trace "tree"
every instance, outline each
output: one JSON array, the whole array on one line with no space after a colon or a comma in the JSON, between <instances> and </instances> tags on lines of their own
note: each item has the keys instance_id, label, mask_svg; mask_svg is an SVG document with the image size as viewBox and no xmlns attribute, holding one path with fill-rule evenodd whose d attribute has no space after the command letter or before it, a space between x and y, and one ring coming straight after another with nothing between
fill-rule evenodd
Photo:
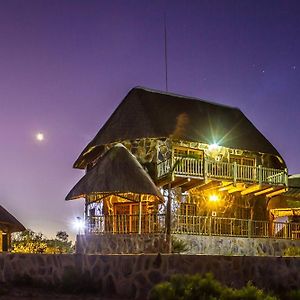
<instances>
[{"instance_id":1,"label":"tree","mask_svg":"<svg viewBox=\"0 0 300 300\"><path fill-rule=\"evenodd\" d=\"M25 231L17 233L13 236L12 245L12 252L19 253L44 253L47 247L47 245L42 234L40 233L36 233L33 231L29 229L25 230Z\"/></svg>"},{"instance_id":2,"label":"tree","mask_svg":"<svg viewBox=\"0 0 300 300\"><path fill-rule=\"evenodd\" d=\"M46 239L42 233L36 233L29 229L22 232L17 233L13 236L12 245L12 252L17 253L44 253L51 254L72 253L74 250L74 246L72 245L72 241L68 241L68 235L65 231L61 231L57 232L55 239Z\"/></svg>"}]
</instances>

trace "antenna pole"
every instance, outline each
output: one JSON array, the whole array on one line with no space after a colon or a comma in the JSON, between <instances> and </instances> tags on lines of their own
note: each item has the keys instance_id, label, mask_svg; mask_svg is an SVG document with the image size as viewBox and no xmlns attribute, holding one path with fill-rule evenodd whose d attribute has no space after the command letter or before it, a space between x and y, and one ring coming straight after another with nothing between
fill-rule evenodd
<instances>
[{"instance_id":1,"label":"antenna pole","mask_svg":"<svg viewBox=\"0 0 300 300\"><path fill-rule=\"evenodd\" d=\"M166 91L168 91L168 69L167 52L167 35L166 18L166 12L164 12L164 50L165 54L164 52L165 60L165 79Z\"/></svg>"}]
</instances>

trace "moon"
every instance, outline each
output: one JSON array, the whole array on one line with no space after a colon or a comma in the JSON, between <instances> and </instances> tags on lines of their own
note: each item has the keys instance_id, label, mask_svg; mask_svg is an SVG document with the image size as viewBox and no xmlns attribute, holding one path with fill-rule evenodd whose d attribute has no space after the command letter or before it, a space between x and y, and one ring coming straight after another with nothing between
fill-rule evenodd
<instances>
[{"instance_id":1,"label":"moon","mask_svg":"<svg viewBox=\"0 0 300 300\"><path fill-rule=\"evenodd\" d=\"M45 138L43 133L42 132L38 132L35 137L37 141L42 142Z\"/></svg>"}]
</instances>

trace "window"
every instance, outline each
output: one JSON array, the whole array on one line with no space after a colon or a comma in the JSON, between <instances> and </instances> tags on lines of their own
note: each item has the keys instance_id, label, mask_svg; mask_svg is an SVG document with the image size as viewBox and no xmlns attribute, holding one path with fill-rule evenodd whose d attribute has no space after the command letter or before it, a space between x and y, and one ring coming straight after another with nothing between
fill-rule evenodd
<instances>
[{"instance_id":1,"label":"window","mask_svg":"<svg viewBox=\"0 0 300 300\"><path fill-rule=\"evenodd\" d=\"M230 163L234 163L235 162L240 165L253 166L255 166L255 160L256 159L247 157L239 156L235 156L231 155L230 158Z\"/></svg>"},{"instance_id":2,"label":"window","mask_svg":"<svg viewBox=\"0 0 300 300\"><path fill-rule=\"evenodd\" d=\"M114 218L113 222L114 224L113 228L115 233L137 233L139 226L139 203L116 203L114 206ZM146 224L148 220L147 215L147 208L146 203L142 203L142 232L146 232Z\"/></svg>"},{"instance_id":3,"label":"window","mask_svg":"<svg viewBox=\"0 0 300 300\"><path fill-rule=\"evenodd\" d=\"M181 203L180 208L180 215L191 216L195 216L196 214L196 206L195 204Z\"/></svg>"},{"instance_id":4,"label":"window","mask_svg":"<svg viewBox=\"0 0 300 300\"><path fill-rule=\"evenodd\" d=\"M195 149L180 147L175 147L174 150L174 156L177 157L188 157L198 159L203 159L203 151Z\"/></svg>"}]
</instances>

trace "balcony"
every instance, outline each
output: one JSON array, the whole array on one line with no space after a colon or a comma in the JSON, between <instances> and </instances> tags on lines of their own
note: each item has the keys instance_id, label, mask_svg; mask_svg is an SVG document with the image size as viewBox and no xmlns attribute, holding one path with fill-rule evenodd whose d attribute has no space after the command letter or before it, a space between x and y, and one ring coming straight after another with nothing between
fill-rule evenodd
<instances>
[{"instance_id":1,"label":"balcony","mask_svg":"<svg viewBox=\"0 0 300 300\"><path fill-rule=\"evenodd\" d=\"M232 181L233 183L240 182L263 185L282 185L287 186L288 175L286 170L277 169L264 167L260 165L256 166L240 165L236 163L219 162L185 157L175 157L161 162L157 166L157 178L160 180L168 176L182 177L208 180L206 179L217 180Z\"/></svg>"},{"instance_id":2,"label":"balcony","mask_svg":"<svg viewBox=\"0 0 300 300\"><path fill-rule=\"evenodd\" d=\"M172 215L171 230L172 234L185 234L192 235L215 236L240 237L251 238L268 238L287 239L300 240L300 223L278 222L261 221L253 220L230 218L193 215ZM138 227L141 234L156 234L165 233L165 215L161 214L147 214L141 216L140 220L138 215L105 215L90 217L87 220L87 234L138 234Z\"/></svg>"}]
</instances>

